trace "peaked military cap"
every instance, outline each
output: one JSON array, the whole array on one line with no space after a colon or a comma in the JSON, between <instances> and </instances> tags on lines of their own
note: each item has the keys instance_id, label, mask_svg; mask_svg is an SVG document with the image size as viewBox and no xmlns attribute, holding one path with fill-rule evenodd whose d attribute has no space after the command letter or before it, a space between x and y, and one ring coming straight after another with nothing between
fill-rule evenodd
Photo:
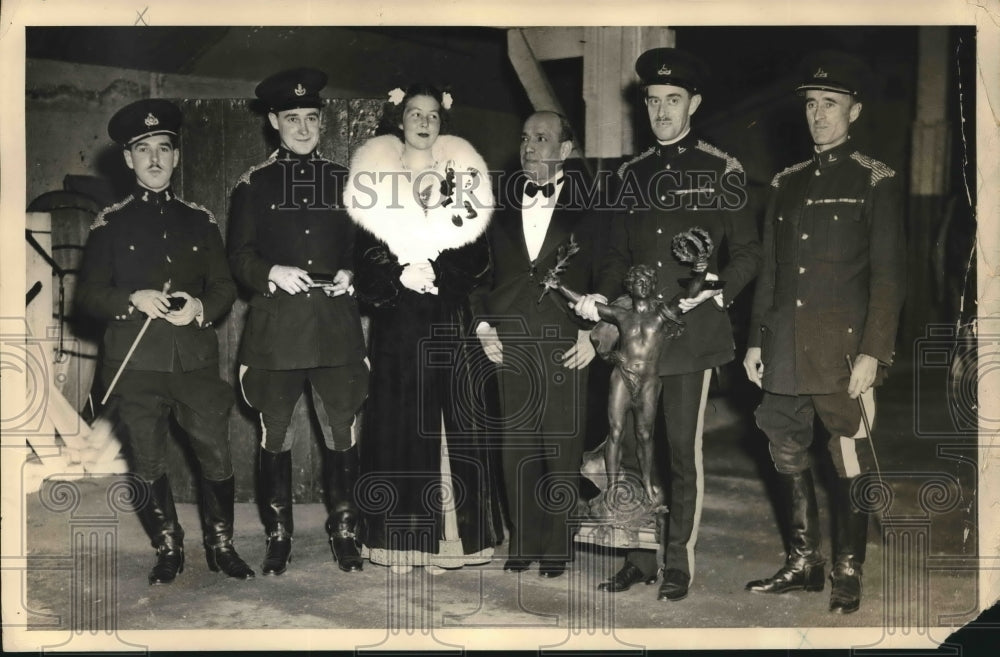
<instances>
[{"instance_id":1,"label":"peaked military cap","mask_svg":"<svg viewBox=\"0 0 1000 657\"><path fill-rule=\"evenodd\" d=\"M801 83L795 89L800 95L807 90L823 90L849 94L856 97L865 96L870 91L871 79L871 70L860 58L845 52L828 50L808 54L803 60L800 66Z\"/></svg>"},{"instance_id":2,"label":"peaked military cap","mask_svg":"<svg viewBox=\"0 0 1000 657\"><path fill-rule=\"evenodd\" d=\"M177 137L182 120L181 110L174 103L162 99L143 99L127 105L114 114L108 125L109 136L116 142L126 147L143 138L160 134L168 134Z\"/></svg>"},{"instance_id":3,"label":"peaked military cap","mask_svg":"<svg viewBox=\"0 0 1000 657\"><path fill-rule=\"evenodd\" d=\"M267 78L257 85L255 93L268 107L270 111L275 112L297 108L320 108L324 103L318 92L326 85L327 75L321 71L310 68L297 68L277 73Z\"/></svg>"},{"instance_id":4,"label":"peaked military cap","mask_svg":"<svg viewBox=\"0 0 1000 657\"><path fill-rule=\"evenodd\" d=\"M664 47L649 50L645 52L636 60L635 69L644 85L662 84L681 87L693 94L700 92L708 77L708 68L704 61L690 53L672 48Z\"/></svg>"}]
</instances>

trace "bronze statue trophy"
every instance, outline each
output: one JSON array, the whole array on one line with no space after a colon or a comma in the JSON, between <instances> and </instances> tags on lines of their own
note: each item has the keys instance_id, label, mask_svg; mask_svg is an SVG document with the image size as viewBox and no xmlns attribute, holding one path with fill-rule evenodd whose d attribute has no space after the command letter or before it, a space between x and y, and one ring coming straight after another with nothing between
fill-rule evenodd
<instances>
[{"instance_id":1,"label":"bronze statue trophy","mask_svg":"<svg viewBox=\"0 0 1000 657\"><path fill-rule=\"evenodd\" d=\"M696 296L704 290L721 288L722 281L706 281L708 260L714 246L707 232L699 228L692 228L675 236L672 242L672 253L682 262L692 264L692 277L680 283L688 285L686 291L667 303L653 298L657 283L656 269L643 264L632 266L625 275L624 285L628 293L611 304L596 304L601 321L594 329L591 337L598 345L598 352L614 366L611 376L608 408L609 435L602 447L585 456L583 473L602 489L602 494L590 503L586 516L594 520L625 528L630 536L643 525L655 524L655 515L665 511L659 489L654 485L652 432L661 385L657 370L660 355L671 339L685 330L678 301ZM635 490L634 482L621 474L622 444L630 411L634 420L634 435L641 480L641 492ZM555 289L575 303L582 295L560 285L559 275L576 249L572 238L569 244L560 248L559 261L542 282L546 290ZM593 472L595 456L603 448L604 475Z\"/></svg>"}]
</instances>

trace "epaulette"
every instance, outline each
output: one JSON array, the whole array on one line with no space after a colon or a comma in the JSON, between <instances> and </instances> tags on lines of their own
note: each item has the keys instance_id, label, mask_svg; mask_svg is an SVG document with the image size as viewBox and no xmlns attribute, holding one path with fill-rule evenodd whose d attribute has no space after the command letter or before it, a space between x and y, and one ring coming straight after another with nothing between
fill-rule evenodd
<instances>
[{"instance_id":1,"label":"epaulette","mask_svg":"<svg viewBox=\"0 0 1000 657\"><path fill-rule=\"evenodd\" d=\"M701 140L698 140L695 147L697 149L725 160L727 165L724 173L728 173L732 171L743 172L743 168L741 164L737 159L714 146Z\"/></svg>"},{"instance_id":2,"label":"epaulette","mask_svg":"<svg viewBox=\"0 0 1000 657\"><path fill-rule=\"evenodd\" d=\"M883 163L879 161L864 155L856 151L851 154L851 158L856 161L864 167L869 169L871 173L870 183L872 187L876 186L878 182L886 178L891 178L895 176L895 171Z\"/></svg>"},{"instance_id":3,"label":"epaulette","mask_svg":"<svg viewBox=\"0 0 1000 657\"><path fill-rule=\"evenodd\" d=\"M792 165L777 173L772 180L771 186L777 188L779 185L780 178L791 173L801 170L813 162L813 160L809 159Z\"/></svg>"},{"instance_id":4,"label":"epaulette","mask_svg":"<svg viewBox=\"0 0 1000 657\"><path fill-rule=\"evenodd\" d=\"M196 203L190 202L179 197L175 196L176 200L193 209L201 211L207 214L209 218L210 223L217 224L216 218L212 212L203 206Z\"/></svg>"},{"instance_id":5,"label":"epaulette","mask_svg":"<svg viewBox=\"0 0 1000 657\"><path fill-rule=\"evenodd\" d=\"M251 167L245 172L241 176L236 184L250 184L250 176L257 171L266 167L274 163L277 159L278 150L275 150L267 159L260 163Z\"/></svg>"},{"instance_id":6,"label":"epaulette","mask_svg":"<svg viewBox=\"0 0 1000 657\"><path fill-rule=\"evenodd\" d=\"M331 159L322 155L319 151L315 151L311 160L316 161L320 161L325 163L332 164L336 166L346 168L343 164L337 161Z\"/></svg>"},{"instance_id":7,"label":"epaulette","mask_svg":"<svg viewBox=\"0 0 1000 657\"><path fill-rule=\"evenodd\" d=\"M654 153L656 149L655 147L650 147L650 148L621 165L617 172L617 176L621 179L623 179L625 170L630 166L648 157Z\"/></svg>"},{"instance_id":8,"label":"epaulette","mask_svg":"<svg viewBox=\"0 0 1000 657\"><path fill-rule=\"evenodd\" d=\"M115 212L134 200L134 196L131 194L121 201L105 208L100 211L90 227L90 230L94 230L108 224L105 215L111 212Z\"/></svg>"}]
</instances>

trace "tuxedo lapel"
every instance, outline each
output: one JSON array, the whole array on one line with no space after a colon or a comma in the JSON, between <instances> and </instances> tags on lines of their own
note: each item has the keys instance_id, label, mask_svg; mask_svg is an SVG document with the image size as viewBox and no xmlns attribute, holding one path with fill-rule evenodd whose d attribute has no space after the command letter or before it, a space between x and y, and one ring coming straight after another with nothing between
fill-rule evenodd
<instances>
[{"instance_id":1,"label":"tuxedo lapel","mask_svg":"<svg viewBox=\"0 0 1000 657\"><path fill-rule=\"evenodd\" d=\"M503 229L507 234L507 240L516 248L518 257L530 262L523 228L522 215L520 207L513 207L506 215L502 224Z\"/></svg>"}]
</instances>

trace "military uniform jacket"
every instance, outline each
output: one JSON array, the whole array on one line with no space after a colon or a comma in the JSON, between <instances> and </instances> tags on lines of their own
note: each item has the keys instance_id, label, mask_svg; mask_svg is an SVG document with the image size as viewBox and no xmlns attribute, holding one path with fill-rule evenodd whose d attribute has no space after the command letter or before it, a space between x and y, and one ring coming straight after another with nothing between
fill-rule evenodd
<instances>
[{"instance_id":1,"label":"military uniform jacket","mask_svg":"<svg viewBox=\"0 0 1000 657\"><path fill-rule=\"evenodd\" d=\"M898 319L905 292L905 247L898 182L895 172L884 164L858 152L848 142L788 168L774 177L764 228L764 265L756 290L749 345L762 348L764 390L780 394L820 394L846 390L850 372L845 357L868 354L886 365L891 364Z\"/></svg>"},{"instance_id":2,"label":"military uniform jacket","mask_svg":"<svg viewBox=\"0 0 1000 657\"><path fill-rule=\"evenodd\" d=\"M760 264L761 248L755 219L749 211L743 169L737 160L690 133L674 144L654 146L622 166L618 173L621 185L619 201L623 208L611 227L611 239L598 281L597 291L612 300L624 293L623 280L629 267L638 264L651 265L657 272L656 298L666 302L687 288L679 281L690 278L690 265L679 262L673 255L671 243L675 235L696 226L708 231L715 246L707 269L724 281L723 300L727 306L757 273ZM727 311L711 299L683 315L686 329L663 350L658 367L659 375L683 374L711 368L734 359L734 347L732 329ZM718 252L724 241L729 255L728 264L720 272Z\"/></svg>"},{"instance_id":3,"label":"military uniform jacket","mask_svg":"<svg viewBox=\"0 0 1000 657\"><path fill-rule=\"evenodd\" d=\"M330 298L318 288L294 296L268 284L269 272L273 265L296 266L308 272L334 275L339 269L352 270L355 227L340 202L347 169L315 154L300 156L281 148L265 161L243 174L232 195L229 243L229 260L236 279L252 291L250 310L239 353L240 362L254 368L282 370L335 366L358 362L365 358L359 311L354 297L346 294Z\"/></svg>"},{"instance_id":4,"label":"military uniform jacket","mask_svg":"<svg viewBox=\"0 0 1000 657\"><path fill-rule=\"evenodd\" d=\"M104 359L106 365L117 366L124 358L148 316L130 305L129 298L133 291L147 289L162 290L169 280L169 292L183 291L202 301L203 324L196 320L185 326L175 326L164 319L153 319L127 365L128 370L167 372L181 370L187 371L218 365L218 340L212 325L229 310L236 297L236 289L226 262L224 248L215 218L208 210L180 199L169 189L156 193L137 186L130 196L100 212L92 227L86 248L76 298L81 310L108 322L104 337Z\"/></svg>"}]
</instances>

